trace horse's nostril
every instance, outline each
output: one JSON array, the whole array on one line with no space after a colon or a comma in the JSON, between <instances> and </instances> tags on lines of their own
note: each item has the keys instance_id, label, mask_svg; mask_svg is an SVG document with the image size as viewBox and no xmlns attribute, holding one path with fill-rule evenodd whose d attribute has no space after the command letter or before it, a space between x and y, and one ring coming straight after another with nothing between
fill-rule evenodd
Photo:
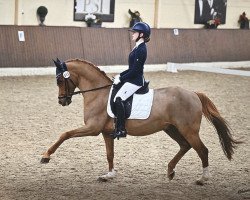
<instances>
[{"instance_id":1,"label":"horse's nostril","mask_svg":"<svg viewBox=\"0 0 250 200\"><path fill-rule=\"evenodd\" d=\"M60 104L64 103L63 102L63 101L60 97L58 100L59 105Z\"/></svg>"},{"instance_id":2,"label":"horse's nostril","mask_svg":"<svg viewBox=\"0 0 250 200\"><path fill-rule=\"evenodd\" d=\"M63 103L63 99L60 95L58 98L58 103L61 104Z\"/></svg>"}]
</instances>

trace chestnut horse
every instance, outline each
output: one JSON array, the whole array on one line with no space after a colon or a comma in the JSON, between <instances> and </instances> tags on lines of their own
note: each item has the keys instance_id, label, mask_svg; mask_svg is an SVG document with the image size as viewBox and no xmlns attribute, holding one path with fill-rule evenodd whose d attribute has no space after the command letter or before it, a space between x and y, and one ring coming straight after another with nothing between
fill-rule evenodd
<instances>
[{"instance_id":1,"label":"chestnut horse","mask_svg":"<svg viewBox=\"0 0 250 200\"><path fill-rule=\"evenodd\" d=\"M222 148L227 158L231 161L234 150L239 142L232 138L229 126L222 117L213 103L206 95L201 93L188 91L179 87L165 87L167 88L155 89L151 113L148 119L142 120L126 120L126 128L130 136L143 136L152 134L160 131L164 131L174 140L179 144L180 149L168 165L168 170L167 174L169 179L172 180L175 174L174 169L179 160L192 148L196 151L202 162L203 173L200 179L195 183L202 185L209 179L208 162L208 150L199 137L199 131L203 113L207 119L215 128L219 137ZM57 84L59 88L59 104L65 106L70 104L72 95L82 93L84 100L84 126L64 133L60 136L59 140L48 149L43 155L41 163L49 163L50 157L65 140L76 137L91 136L98 136L101 132L105 140L107 159L109 167L109 172L98 179L105 180L115 177L116 173L113 162L114 154L114 139L110 136L113 131L113 126L114 120L107 115L107 106L109 93L112 82L110 78L101 70L91 63L86 61L77 59L61 62L58 60L54 61L57 67ZM74 92L77 86L81 90L78 92Z\"/></svg>"}]
</instances>

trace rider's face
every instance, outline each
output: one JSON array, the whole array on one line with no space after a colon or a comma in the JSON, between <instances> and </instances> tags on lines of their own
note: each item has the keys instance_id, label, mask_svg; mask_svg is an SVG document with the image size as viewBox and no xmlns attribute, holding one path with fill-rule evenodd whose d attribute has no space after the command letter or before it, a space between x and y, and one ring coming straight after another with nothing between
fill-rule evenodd
<instances>
[{"instance_id":1,"label":"rider's face","mask_svg":"<svg viewBox=\"0 0 250 200\"><path fill-rule=\"evenodd\" d=\"M137 37L138 39L139 33L139 32L132 32L132 41L136 41Z\"/></svg>"}]
</instances>

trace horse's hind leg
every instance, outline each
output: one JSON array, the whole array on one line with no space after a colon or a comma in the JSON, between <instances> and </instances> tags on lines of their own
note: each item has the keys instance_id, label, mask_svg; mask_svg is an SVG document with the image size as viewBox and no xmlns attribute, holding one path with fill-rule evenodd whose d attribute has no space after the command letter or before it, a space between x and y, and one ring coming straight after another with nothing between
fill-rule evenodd
<instances>
[{"instance_id":1,"label":"horse's hind leg","mask_svg":"<svg viewBox=\"0 0 250 200\"><path fill-rule=\"evenodd\" d=\"M174 169L177 164L179 161L191 147L189 143L187 141L180 133L176 127L172 125L169 125L164 131L174 140L179 144L180 148L180 150L178 152L170 162L169 161L168 168L168 176L169 180L171 180L173 179L175 174Z\"/></svg>"},{"instance_id":2,"label":"horse's hind leg","mask_svg":"<svg viewBox=\"0 0 250 200\"><path fill-rule=\"evenodd\" d=\"M197 183L195 184L202 185L208 180L209 176L208 165L209 165L208 160L208 150L206 146L204 145L199 136L199 130L197 131L189 132L189 134L186 134L185 137L186 139L194 150L196 151L200 158L202 162L203 169L203 173L201 178L195 182ZM186 133L188 133L187 131Z\"/></svg>"}]
</instances>

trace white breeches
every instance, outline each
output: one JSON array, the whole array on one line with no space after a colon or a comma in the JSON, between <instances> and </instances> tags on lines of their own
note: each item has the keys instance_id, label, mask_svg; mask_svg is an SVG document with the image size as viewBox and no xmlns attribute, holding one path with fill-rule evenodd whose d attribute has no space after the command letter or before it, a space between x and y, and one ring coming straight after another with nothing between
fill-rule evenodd
<instances>
[{"instance_id":1,"label":"white breeches","mask_svg":"<svg viewBox=\"0 0 250 200\"><path fill-rule=\"evenodd\" d=\"M140 88L142 87L140 86L138 86L128 82L126 82L120 89L117 93L114 99L114 103L117 97L119 97L124 101L130 97L132 95Z\"/></svg>"}]
</instances>

